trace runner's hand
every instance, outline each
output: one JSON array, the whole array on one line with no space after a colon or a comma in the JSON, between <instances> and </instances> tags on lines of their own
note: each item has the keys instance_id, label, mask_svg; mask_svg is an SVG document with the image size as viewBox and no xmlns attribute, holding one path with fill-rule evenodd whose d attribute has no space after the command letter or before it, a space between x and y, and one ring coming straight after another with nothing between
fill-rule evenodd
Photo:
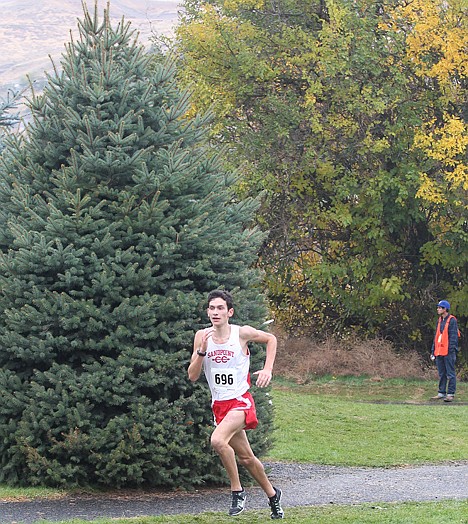
<instances>
[{"instance_id":1,"label":"runner's hand","mask_svg":"<svg viewBox=\"0 0 468 524\"><path fill-rule=\"evenodd\" d=\"M212 328L207 328L203 330L202 337L201 349L203 352L207 352L208 338L212 337L214 330L214 328L210 327Z\"/></svg>"},{"instance_id":2,"label":"runner's hand","mask_svg":"<svg viewBox=\"0 0 468 524\"><path fill-rule=\"evenodd\" d=\"M263 387L267 387L271 381L272 377L272 375L271 371L268 371L264 369L258 371L253 373L253 375L257 375L256 385L261 388Z\"/></svg>"}]
</instances>

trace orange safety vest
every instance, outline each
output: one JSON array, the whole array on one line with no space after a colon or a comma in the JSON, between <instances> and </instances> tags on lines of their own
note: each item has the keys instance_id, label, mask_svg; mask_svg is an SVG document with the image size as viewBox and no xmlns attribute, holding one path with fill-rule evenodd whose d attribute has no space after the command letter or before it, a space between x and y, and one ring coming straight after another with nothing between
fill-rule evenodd
<instances>
[{"instance_id":1,"label":"orange safety vest","mask_svg":"<svg viewBox=\"0 0 468 524\"><path fill-rule=\"evenodd\" d=\"M448 356L448 347L449 343L448 338L448 327L450 322L452 318L456 318L452 315L448 315L442 334L440 331L440 328L442 317L439 317L435 335L434 344L434 356Z\"/></svg>"}]
</instances>

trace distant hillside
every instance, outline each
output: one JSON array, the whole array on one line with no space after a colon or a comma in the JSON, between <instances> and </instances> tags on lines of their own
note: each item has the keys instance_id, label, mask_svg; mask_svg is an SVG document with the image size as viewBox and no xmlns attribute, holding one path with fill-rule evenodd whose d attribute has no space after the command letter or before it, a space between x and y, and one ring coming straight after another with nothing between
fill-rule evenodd
<instances>
[{"instance_id":1,"label":"distant hillside","mask_svg":"<svg viewBox=\"0 0 468 524\"><path fill-rule=\"evenodd\" d=\"M52 71L52 66L49 54L58 65L66 42L70 42L70 29L75 38L78 34L77 21L83 14L81 0L1 0L2 14L0 20L0 96L4 95L8 88L17 88L26 84L26 74L40 83L44 77L44 71ZM123 17L132 23L132 27L140 32L140 39L143 44L147 44L152 33L169 34L177 20L178 0L111 0L110 5L111 18L117 23ZM107 4L107 0L99 0L99 15L102 16L103 10ZM89 10L94 11L94 0L87 0Z\"/></svg>"}]
</instances>

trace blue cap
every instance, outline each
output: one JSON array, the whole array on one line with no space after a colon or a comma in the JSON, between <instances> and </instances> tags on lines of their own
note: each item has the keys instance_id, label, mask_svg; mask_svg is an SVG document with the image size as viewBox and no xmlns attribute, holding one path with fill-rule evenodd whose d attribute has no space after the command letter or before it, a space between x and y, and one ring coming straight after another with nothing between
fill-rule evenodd
<instances>
[{"instance_id":1,"label":"blue cap","mask_svg":"<svg viewBox=\"0 0 468 524\"><path fill-rule=\"evenodd\" d=\"M446 300L441 300L437 305L438 307L442 307L449 311L450 308L450 303Z\"/></svg>"}]
</instances>

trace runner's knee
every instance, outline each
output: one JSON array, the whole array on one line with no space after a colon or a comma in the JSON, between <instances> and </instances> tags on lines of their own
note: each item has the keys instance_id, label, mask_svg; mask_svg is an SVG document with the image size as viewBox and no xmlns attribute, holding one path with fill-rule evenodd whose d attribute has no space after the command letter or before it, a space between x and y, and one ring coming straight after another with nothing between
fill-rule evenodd
<instances>
[{"instance_id":1,"label":"runner's knee","mask_svg":"<svg viewBox=\"0 0 468 524\"><path fill-rule=\"evenodd\" d=\"M250 469L255 466L259 466L257 465L262 463L253 455L238 455L237 457L239 464L249 470Z\"/></svg>"},{"instance_id":2,"label":"runner's knee","mask_svg":"<svg viewBox=\"0 0 468 524\"><path fill-rule=\"evenodd\" d=\"M229 445L225 440L218 437L214 434L213 434L211 438L211 445L215 452L219 454L220 454L229 447Z\"/></svg>"}]
</instances>

